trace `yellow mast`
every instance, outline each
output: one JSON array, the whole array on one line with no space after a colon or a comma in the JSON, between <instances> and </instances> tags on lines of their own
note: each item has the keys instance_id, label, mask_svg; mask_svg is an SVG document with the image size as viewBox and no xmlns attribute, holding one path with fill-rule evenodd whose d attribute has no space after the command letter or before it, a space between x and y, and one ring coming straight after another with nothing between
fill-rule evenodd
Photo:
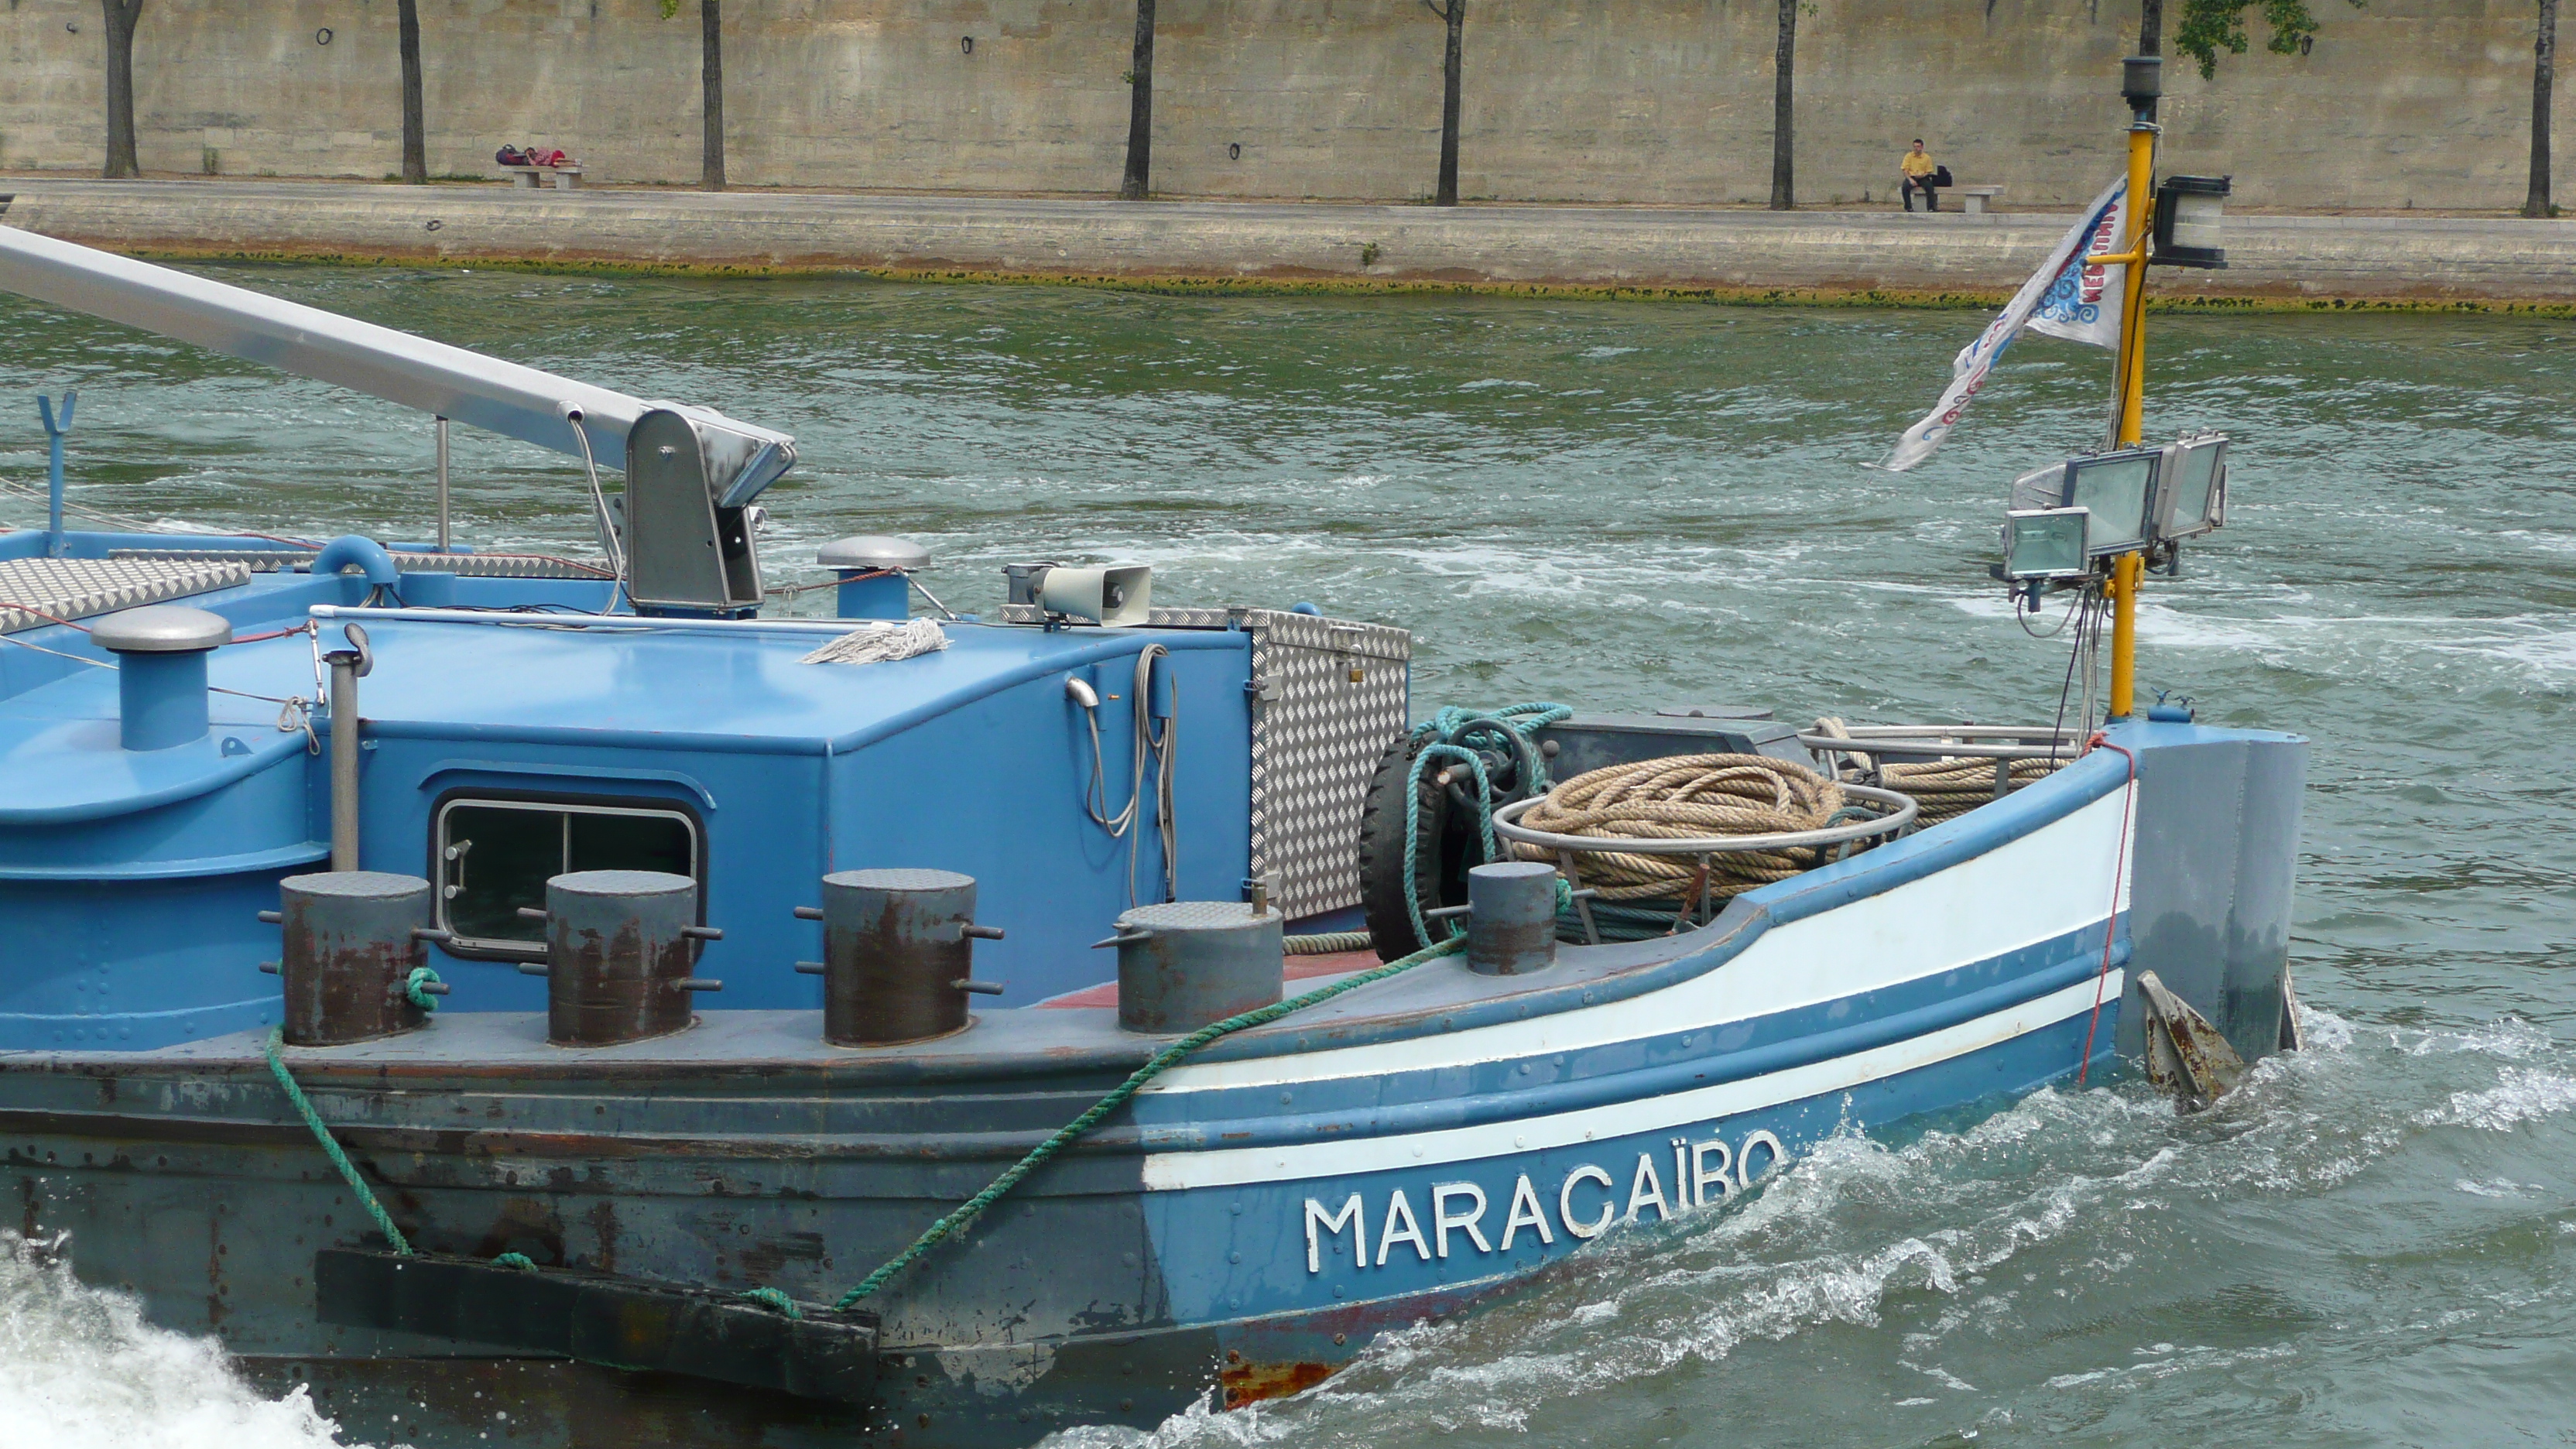
<instances>
[{"instance_id":1,"label":"yellow mast","mask_svg":"<svg viewBox=\"0 0 2576 1449\"><path fill-rule=\"evenodd\" d=\"M2146 236L2152 220L2154 160L2159 129L2155 117L2160 88L2160 57L2132 57L2124 62L2124 95L2134 110L2129 136L2126 219L2118 253L2087 259L2096 262L2125 264L2121 338L2115 377L2117 407L2111 442L2115 448L2136 445L2142 438L2144 357L2143 294L2146 277ZM2106 714L2112 721L2127 718L2134 712L2135 642L2138 593L2143 574L2144 554L2134 551L2115 558L2105 590L2113 606L2111 671Z\"/></svg>"}]
</instances>

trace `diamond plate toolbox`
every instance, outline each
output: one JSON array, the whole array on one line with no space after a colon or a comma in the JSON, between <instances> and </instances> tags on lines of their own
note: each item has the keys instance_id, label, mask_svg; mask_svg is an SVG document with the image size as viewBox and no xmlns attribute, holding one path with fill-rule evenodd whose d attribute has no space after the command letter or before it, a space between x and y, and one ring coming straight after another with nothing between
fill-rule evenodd
<instances>
[{"instance_id":1,"label":"diamond plate toolbox","mask_svg":"<svg viewBox=\"0 0 2576 1449\"><path fill-rule=\"evenodd\" d=\"M1356 855L1361 813L1368 781L1387 745L1408 727L1410 632L1401 628L1335 620L1283 611L1249 610L1243 624L1252 633L1251 860L1253 873L1277 878L1277 903L1290 919L1356 905L1361 899Z\"/></svg>"}]
</instances>

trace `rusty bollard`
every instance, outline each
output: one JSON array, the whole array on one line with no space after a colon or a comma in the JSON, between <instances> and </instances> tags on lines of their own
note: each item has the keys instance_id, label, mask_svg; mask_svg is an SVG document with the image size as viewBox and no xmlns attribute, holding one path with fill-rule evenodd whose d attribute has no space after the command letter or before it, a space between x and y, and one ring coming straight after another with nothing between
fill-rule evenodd
<instances>
[{"instance_id":1,"label":"rusty bollard","mask_svg":"<svg viewBox=\"0 0 2576 1449\"><path fill-rule=\"evenodd\" d=\"M282 976L285 1040L300 1047L341 1045L384 1037L424 1026L428 1014L411 1000L409 974L426 963L425 941L444 938L431 928L431 885L420 877L383 872L353 871L293 875L280 882L281 910L260 912L260 919L282 925L283 947L280 962L262 964ZM445 995L445 986L425 982L424 991Z\"/></svg>"},{"instance_id":2,"label":"rusty bollard","mask_svg":"<svg viewBox=\"0 0 2576 1449\"><path fill-rule=\"evenodd\" d=\"M971 876L935 869L871 869L839 872L823 877L823 907L797 909L797 917L824 922L825 962L798 964L798 971L824 976L825 1037L836 1046L880 1046L930 1039L963 1030L969 1023L968 996L1000 993L1001 983L973 979L972 941L1004 938L1002 929L975 925L976 883Z\"/></svg>"},{"instance_id":3,"label":"rusty bollard","mask_svg":"<svg viewBox=\"0 0 2576 1449\"><path fill-rule=\"evenodd\" d=\"M696 924L698 884L689 877L658 872L609 870L566 873L548 879L545 910L522 909L524 914L546 920L547 962L519 969L548 977L548 1038L556 1046L602 1046L645 1039L683 1030L693 1022L692 992L720 990L721 982L691 975L702 941L721 939L722 931Z\"/></svg>"},{"instance_id":4,"label":"rusty bollard","mask_svg":"<svg viewBox=\"0 0 2576 1449\"><path fill-rule=\"evenodd\" d=\"M1284 984L1283 917L1268 907L1265 894L1254 902L1177 902L1136 907L1116 918L1117 933L1096 945L1118 948L1119 1025L1138 1033L1179 1034L1281 1000Z\"/></svg>"},{"instance_id":5,"label":"rusty bollard","mask_svg":"<svg viewBox=\"0 0 2576 1449\"><path fill-rule=\"evenodd\" d=\"M1537 862L1515 861L1477 865L1469 871L1469 896L1467 962L1470 970L1482 975L1519 975L1545 970L1555 961L1558 871L1554 865Z\"/></svg>"}]
</instances>

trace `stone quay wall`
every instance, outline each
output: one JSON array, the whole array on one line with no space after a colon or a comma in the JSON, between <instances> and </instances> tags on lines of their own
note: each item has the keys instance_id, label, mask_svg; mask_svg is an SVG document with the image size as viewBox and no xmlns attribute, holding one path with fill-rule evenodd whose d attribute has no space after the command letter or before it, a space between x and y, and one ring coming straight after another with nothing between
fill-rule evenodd
<instances>
[{"instance_id":1,"label":"stone quay wall","mask_svg":"<svg viewBox=\"0 0 2576 1449\"><path fill-rule=\"evenodd\" d=\"M1555 290L1756 300L1999 301L2039 266L2069 225L2065 214L1918 215L1885 208L1796 210L1491 204L1445 208L1398 204L1173 201L623 189L571 191L286 181L44 179L0 182L0 223L67 240L151 256L664 269L700 273L867 272L908 277L1071 279L1150 287ZM2565 316L2576 306L2576 219L2533 221L2516 217L2255 215L2228 220L2225 270L2156 269L2153 296L2231 305L2534 308Z\"/></svg>"},{"instance_id":2,"label":"stone quay wall","mask_svg":"<svg viewBox=\"0 0 2576 1449\"><path fill-rule=\"evenodd\" d=\"M734 0L724 8L728 170L735 185L1092 196L1116 188L1125 142L1133 0ZM2506 209L2523 199L2535 17L2532 0L2314 0L2323 25L2310 53L2285 57L2255 50L2222 59L2214 82L2168 57L2165 169L2234 174L2239 205L2283 208ZM1706 206L1763 201L1768 193L1776 6L1768 0L1474 0L1465 29L1461 194L1471 199ZM2137 0L1828 0L1800 23L1797 156L1802 203L1885 203L1905 141L1921 134L1963 183L2003 184L2005 207L2078 205L2117 171L2117 60L2136 43ZM1160 0L1153 181L1163 196L1406 201L1428 196L1437 168L1443 25L1413 0ZM576 153L595 182L691 185L699 175L699 6L665 21L655 0L420 0L432 173L491 177L499 143L538 140ZM150 0L134 56L140 155L148 173L382 178L400 169L395 0ZM0 15L0 169L95 172L103 159L103 25L95 0L8 0ZM2576 85L2562 85L2558 135L2576 134Z\"/></svg>"}]
</instances>

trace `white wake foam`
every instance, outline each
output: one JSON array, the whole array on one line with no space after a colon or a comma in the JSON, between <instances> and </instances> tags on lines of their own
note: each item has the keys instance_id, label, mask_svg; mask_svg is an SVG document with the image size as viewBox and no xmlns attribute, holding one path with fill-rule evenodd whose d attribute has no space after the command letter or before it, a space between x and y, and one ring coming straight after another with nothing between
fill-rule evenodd
<instances>
[{"instance_id":1,"label":"white wake foam","mask_svg":"<svg viewBox=\"0 0 2576 1449\"><path fill-rule=\"evenodd\" d=\"M0 1427L0 1438L14 1449L346 1449L335 1423L317 1410L300 1387L282 1399L266 1399L237 1376L218 1343L148 1325L131 1296L82 1286L73 1276L62 1238L34 1240L0 1229Z\"/></svg>"},{"instance_id":2,"label":"white wake foam","mask_svg":"<svg viewBox=\"0 0 2576 1449\"><path fill-rule=\"evenodd\" d=\"M1586 1249L1570 1277L1484 1311L1385 1335L1344 1371L1299 1397L1220 1414L1203 1404L1146 1432L1102 1426L1068 1430L1048 1442L1063 1449L1155 1449L1287 1443L1310 1449L1496 1430L1536 1432L1577 1404L1665 1375L1718 1363L1753 1345L1841 1327L1897 1331L1896 1363L1921 1376L1929 1404L1979 1392L1938 1358L1956 1333L1997 1331L2167 1248L2173 1224L2253 1195L2308 1197L2352 1180L2429 1128L2459 1125L2495 1130L2576 1108L2576 1080L2543 1067L2565 1065L2565 1047L2529 1021L2509 1017L2461 1030L2360 1031L2330 1011L2305 1011L2309 1051L2265 1059L2243 1090L2209 1113L2178 1119L2168 1101L2137 1086L2079 1092L2041 1090L1982 1122L1891 1146L1846 1127L1743 1202L1663 1231L1632 1232ZM2226 1349L2160 1343L2125 1362L2054 1377L2051 1387L2123 1392L2142 1381L2231 1369L2288 1352L2268 1345ZM2472 1080L2442 1082L2442 1095L2385 1098L2392 1058L2449 1057ZM2505 1184L2462 1180L2462 1192L2503 1192Z\"/></svg>"}]
</instances>

